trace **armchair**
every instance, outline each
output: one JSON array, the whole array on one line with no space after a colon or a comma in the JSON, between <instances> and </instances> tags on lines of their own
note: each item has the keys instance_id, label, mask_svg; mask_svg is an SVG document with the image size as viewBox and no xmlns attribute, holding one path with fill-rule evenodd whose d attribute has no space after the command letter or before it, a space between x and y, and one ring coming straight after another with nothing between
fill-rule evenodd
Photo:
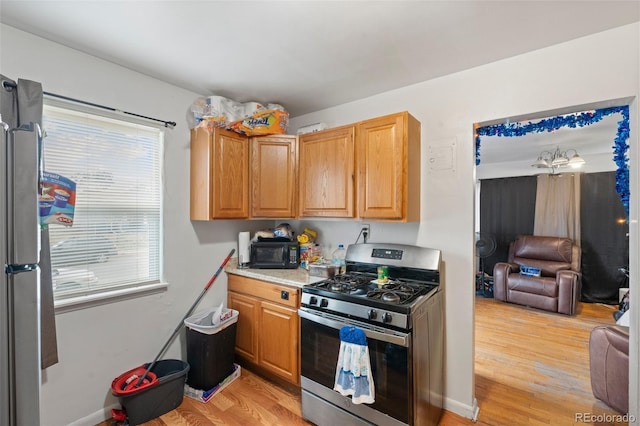
<instances>
[{"instance_id":1,"label":"armchair","mask_svg":"<svg viewBox=\"0 0 640 426\"><path fill-rule=\"evenodd\" d=\"M494 268L494 299L529 306L549 311L570 315L574 315L580 298L581 284L580 266L581 262L581 249L568 238L525 235L521 235L511 243L509 249L508 262L497 263ZM540 270L540 276L530 276L521 274L521 267L535 268Z\"/></svg>"},{"instance_id":2,"label":"armchair","mask_svg":"<svg viewBox=\"0 0 640 426\"><path fill-rule=\"evenodd\" d=\"M602 325L591 330L589 344L590 374L592 391L595 397L621 413L627 413L629 401L629 328L617 325Z\"/></svg>"}]
</instances>

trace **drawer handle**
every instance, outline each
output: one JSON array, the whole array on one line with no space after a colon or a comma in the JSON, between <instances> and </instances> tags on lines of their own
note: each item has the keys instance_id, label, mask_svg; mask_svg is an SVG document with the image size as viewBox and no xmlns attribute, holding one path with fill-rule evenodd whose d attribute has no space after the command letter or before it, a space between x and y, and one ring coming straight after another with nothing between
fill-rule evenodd
<instances>
[{"instance_id":1,"label":"drawer handle","mask_svg":"<svg viewBox=\"0 0 640 426\"><path fill-rule=\"evenodd\" d=\"M287 291L282 290L281 293L281 299L285 300L289 300L289 292Z\"/></svg>"}]
</instances>

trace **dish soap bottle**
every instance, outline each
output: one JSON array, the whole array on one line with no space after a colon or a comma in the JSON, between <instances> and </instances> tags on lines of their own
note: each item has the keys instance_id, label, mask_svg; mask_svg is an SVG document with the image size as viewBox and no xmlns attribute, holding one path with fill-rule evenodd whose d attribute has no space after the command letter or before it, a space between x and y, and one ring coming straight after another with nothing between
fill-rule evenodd
<instances>
[{"instance_id":1,"label":"dish soap bottle","mask_svg":"<svg viewBox=\"0 0 640 426\"><path fill-rule=\"evenodd\" d=\"M332 264L338 267L337 273L341 274L346 272L346 263L345 259L346 255L346 251L343 244L339 244L337 249L333 251L332 258Z\"/></svg>"}]
</instances>

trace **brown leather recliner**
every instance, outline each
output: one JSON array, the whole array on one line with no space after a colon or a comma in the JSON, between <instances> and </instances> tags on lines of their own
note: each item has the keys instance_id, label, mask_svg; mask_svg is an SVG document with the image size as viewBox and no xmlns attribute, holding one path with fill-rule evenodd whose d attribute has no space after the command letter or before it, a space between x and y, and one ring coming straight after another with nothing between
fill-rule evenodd
<instances>
[{"instance_id":1,"label":"brown leather recliner","mask_svg":"<svg viewBox=\"0 0 640 426\"><path fill-rule=\"evenodd\" d=\"M596 327L591 331L589 343L589 355L591 383L592 391L595 397L601 400L614 409L624 414L628 412L629 394L629 328L615 325L606 325Z\"/></svg>"},{"instance_id":2,"label":"brown leather recliner","mask_svg":"<svg viewBox=\"0 0 640 426\"><path fill-rule=\"evenodd\" d=\"M580 298L581 286L581 276L580 272L581 256L581 249L568 238L525 235L521 235L510 244L508 259L508 263L497 263L494 268L494 299L528 306L569 315L574 315ZM527 276L520 273L522 266L540 268L540 276Z\"/></svg>"}]
</instances>

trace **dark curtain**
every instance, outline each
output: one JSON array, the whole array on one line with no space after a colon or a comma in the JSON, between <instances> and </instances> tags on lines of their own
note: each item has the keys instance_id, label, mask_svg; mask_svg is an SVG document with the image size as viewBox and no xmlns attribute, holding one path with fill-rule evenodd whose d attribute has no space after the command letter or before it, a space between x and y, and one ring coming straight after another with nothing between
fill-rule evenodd
<instances>
[{"instance_id":1,"label":"dark curtain","mask_svg":"<svg viewBox=\"0 0 640 426\"><path fill-rule=\"evenodd\" d=\"M582 174L581 191L581 204L582 292L581 301L614 304L618 303L618 287L628 287L627 278L618 269L628 267L628 225L625 220L624 209L615 190L615 172ZM483 259L485 273L492 274L495 263L508 260L508 244L519 234L533 234L536 191L536 176L481 180L480 199L480 232L483 236L495 239L497 244L495 254Z\"/></svg>"},{"instance_id":2,"label":"dark curtain","mask_svg":"<svg viewBox=\"0 0 640 426\"><path fill-rule=\"evenodd\" d=\"M536 176L524 176L516 177L480 180L480 235L490 238L495 238L497 244L495 253L481 260L484 264L484 271L492 276L495 263L507 261L509 244L519 234L533 234L536 193Z\"/></svg>"},{"instance_id":3,"label":"dark curtain","mask_svg":"<svg viewBox=\"0 0 640 426\"><path fill-rule=\"evenodd\" d=\"M628 266L628 226L625 220L625 211L615 190L615 172L588 173L582 176L581 209L582 280L582 300L586 302L596 302L614 304L618 304L618 287L628 287L624 274L619 272L619 268Z\"/></svg>"}]
</instances>

